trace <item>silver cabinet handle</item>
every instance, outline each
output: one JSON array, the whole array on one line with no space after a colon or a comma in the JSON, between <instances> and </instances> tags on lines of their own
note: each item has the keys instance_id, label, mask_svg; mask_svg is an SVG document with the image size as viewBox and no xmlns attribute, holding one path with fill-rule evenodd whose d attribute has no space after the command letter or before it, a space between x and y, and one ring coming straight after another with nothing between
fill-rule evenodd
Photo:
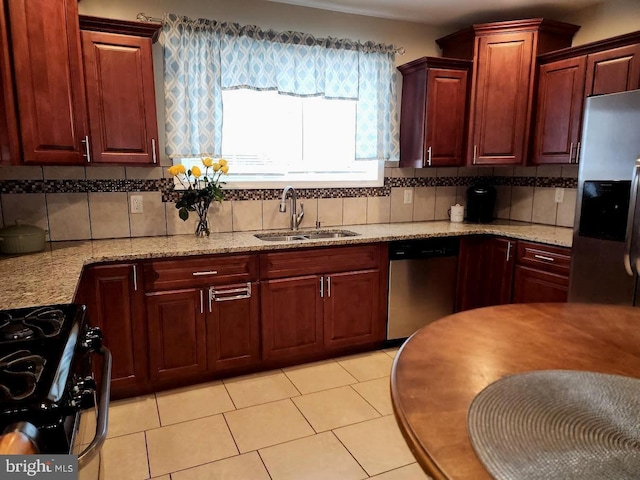
<instances>
[{"instance_id":1,"label":"silver cabinet handle","mask_svg":"<svg viewBox=\"0 0 640 480\"><path fill-rule=\"evenodd\" d=\"M204 312L204 294L202 289L199 291L200 295L200 313L203 314Z\"/></svg>"},{"instance_id":2,"label":"silver cabinet handle","mask_svg":"<svg viewBox=\"0 0 640 480\"><path fill-rule=\"evenodd\" d=\"M133 281L134 291L136 291L138 290L137 277L137 266L135 265L132 266L133 277Z\"/></svg>"},{"instance_id":3,"label":"silver cabinet handle","mask_svg":"<svg viewBox=\"0 0 640 480\"><path fill-rule=\"evenodd\" d=\"M431 166L432 164L432 148L430 145L428 148L428 161L427 159L428 166Z\"/></svg>"},{"instance_id":4,"label":"silver cabinet handle","mask_svg":"<svg viewBox=\"0 0 640 480\"><path fill-rule=\"evenodd\" d=\"M474 145L473 162L473 164L476 164L477 156L477 145Z\"/></svg>"},{"instance_id":5,"label":"silver cabinet handle","mask_svg":"<svg viewBox=\"0 0 640 480\"><path fill-rule=\"evenodd\" d=\"M581 142L578 142L576 148L575 163L578 164L581 150Z\"/></svg>"},{"instance_id":6,"label":"silver cabinet handle","mask_svg":"<svg viewBox=\"0 0 640 480\"><path fill-rule=\"evenodd\" d=\"M157 162L156 147L156 141L155 139L151 139L152 147L152 159L154 164L158 163Z\"/></svg>"},{"instance_id":7,"label":"silver cabinet handle","mask_svg":"<svg viewBox=\"0 0 640 480\"><path fill-rule=\"evenodd\" d=\"M511 242L508 242L508 245L506 255L506 262L509 262L510 258L510 257L512 246Z\"/></svg>"},{"instance_id":8,"label":"silver cabinet handle","mask_svg":"<svg viewBox=\"0 0 640 480\"><path fill-rule=\"evenodd\" d=\"M232 286L225 288L210 287L209 291L210 299L217 302L244 299L252 297L252 287L250 282L248 282L240 287L236 286ZM229 295L231 294L239 294L237 295Z\"/></svg>"},{"instance_id":9,"label":"silver cabinet handle","mask_svg":"<svg viewBox=\"0 0 640 480\"><path fill-rule=\"evenodd\" d=\"M640 172L640 157L636 160L636 164L634 167L632 184L630 196L625 241L625 251L623 260L626 271L630 276L634 276L636 273L636 263L635 250L634 246L637 241L634 237L634 227L636 210L636 206Z\"/></svg>"},{"instance_id":10,"label":"silver cabinet handle","mask_svg":"<svg viewBox=\"0 0 640 480\"><path fill-rule=\"evenodd\" d=\"M323 298L324 298L324 277L320 277L319 282L320 280L320 297Z\"/></svg>"},{"instance_id":11,"label":"silver cabinet handle","mask_svg":"<svg viewBox=\"0 0 640 480\"><path fill-rule=\"evenodd\" d=\"M331 277L328 276L327 279L327 295L330 299L331 295Z\"/></svg>"},{"instance_id":12,"label":"silver cabinet handle","mask_svg":"<svg viewBox=\"0 0 640 480\"><path fill-rule=\"evenodd\" d=\"M572 141L570 144L569 159L569 163L573 163L573 156L574 144Z\"/></svg>"},{"instance_id":13,"label":"silver cabinet handle","mask_svg":"<svg viewBox=\"0 0 640 480\"><path fill-rule=\"evenodd\" d=\"M554 258L542 255L536 254L534 254L534 258L545 261L550 262L554 262Z\"/></svg>"},{"instance_id":14,"label":"silver cabinet handle","mask_svg":"<svg viewBox=\"0 0 640 480\"><path fill-rule=\"evenodd\" d=\"M213 296L211 289L212 291L211 287L208 292L208 310L210 314L212 311L212 300Z\"/></svg>"},{"instance_id":15,"label":"silver cabinet handle","mask_svg":"<svg viewBox=\"0 0 640 480\"><path fill-rule=\"evenodd\" d=\"M192 272L192 276L202 276L215 275L219 272L215 271L200 271L198 272Z\"/></svg>"},{"instance_id":16,"label":"silver cabinet handle","mask_svg":"<svg viewBox=\"0 0 640 480\"><path fill-rule=\"evenodd\" d=\"M84 156L87 160L87 163L91 163L91 158L90 147L89 136L85 134L84 140L83 138L82 142L85 146L86 154L85 152Z\"/></svg>"}]
</instances>

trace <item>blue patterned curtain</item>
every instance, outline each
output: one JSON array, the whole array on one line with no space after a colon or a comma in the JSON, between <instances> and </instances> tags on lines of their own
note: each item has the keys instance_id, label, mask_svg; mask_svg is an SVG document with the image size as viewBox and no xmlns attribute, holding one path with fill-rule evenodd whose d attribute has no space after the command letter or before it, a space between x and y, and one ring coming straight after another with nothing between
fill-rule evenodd
<instances>
[{"instance_id":1,"label":"blue patterned curtain","mask_svg":"<svg viewBox=\"0 0 640 480\"><path fill-rule=\"evenodd\" d=\"M264 31L255 26L245 26L202 19L194 20L166 13L163 24L165 99L166 111L166 151L170 157L188 157L221 154L222 118L222 89L247 88L257 90L276 90L280 93L301 96L321 96L332 99L349 99L357 101L356 128L356 158L361 159L376 159L397 160L399 151L398 138L399 131L396 89L396 72L393 46L358 42L344 39L318 38L303 33Z\"/></svg>"}]
</instances>

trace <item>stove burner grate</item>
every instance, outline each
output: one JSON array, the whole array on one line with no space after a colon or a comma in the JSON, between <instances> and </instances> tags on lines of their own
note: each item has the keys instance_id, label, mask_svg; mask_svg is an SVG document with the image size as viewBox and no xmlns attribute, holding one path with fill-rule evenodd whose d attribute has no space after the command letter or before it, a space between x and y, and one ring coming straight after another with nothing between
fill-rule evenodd
<instances>
[{"instance_id":1,"label":"stove burner grate","mask_svg":"<svg viewBox=\"0 0 640 480\"><path fill-rule=\"evenodd\" d=\"M65 316L61 309L48 307L42 307L33 310L20 317L15 317L8 312L0 312L0 343L9 343L15 341L47 338L54 337L60 333L64 322Z\"/></svg>"},{"instance_id":2,"label":"stove burner grate","mask_svg":"<svg viewBox=\"0 0 640 480\"><path fill-rule=\"evenodd\" d=\"M0 402L5 402L25 399L34 393L46 361L42 356L32 354L26 350L19 350L0 359Z\"/></svg>"}]
</instances>

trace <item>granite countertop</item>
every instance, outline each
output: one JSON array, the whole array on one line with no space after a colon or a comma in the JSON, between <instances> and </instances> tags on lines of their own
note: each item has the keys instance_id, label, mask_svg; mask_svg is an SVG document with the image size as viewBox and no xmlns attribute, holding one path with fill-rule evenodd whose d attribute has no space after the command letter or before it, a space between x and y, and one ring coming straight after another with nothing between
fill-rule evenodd
<instances>
[{"instance_id":1,"label":"granite countertop","mask_svg":"<svg viewBox=\"0 0 640 480\"><path fill-rule=\"evenodd\" d=\"M253 236L256 232L241 232L212 234L208 239L187 235L67 242L52 242L44 252L18 256L0 256L0 270L2 277L0 288L0 309L60 303L69 303L73 301L82 271L84 266L104 262L123 261L192 255L252 252L336 245L383 242L407 239L477 234L491 234L555 245L571 247L572 229L561 227L498 221L488 224L451 223L447 221L343 226L335 228L357 232L359 236L330 239L278 242L262 241Z\"/></svg>"}]
</instances>

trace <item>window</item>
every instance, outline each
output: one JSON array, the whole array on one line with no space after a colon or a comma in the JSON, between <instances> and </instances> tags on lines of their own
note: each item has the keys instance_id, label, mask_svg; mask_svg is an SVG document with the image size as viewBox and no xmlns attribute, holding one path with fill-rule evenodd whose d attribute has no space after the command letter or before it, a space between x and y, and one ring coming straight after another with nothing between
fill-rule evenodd
<instances>
[{"instance_id":1,"label":"window","mask_svg":"<svg viewBox=\"0 0 640 480\"><path fill-rule=\"evenodd\" d=\"M356 118L356 100L327 99L320 97L299 97L279 94L274 91L258 91L245 89L223 90L222 156L229 161L230 169L226 188L281 188L290 183L300 187L313 187L382 186L384 179L384 162L372 160L355 160ZM181 160L185 166L200 164L200 158L190 158Z\"/></svg>"}]
</instances>

